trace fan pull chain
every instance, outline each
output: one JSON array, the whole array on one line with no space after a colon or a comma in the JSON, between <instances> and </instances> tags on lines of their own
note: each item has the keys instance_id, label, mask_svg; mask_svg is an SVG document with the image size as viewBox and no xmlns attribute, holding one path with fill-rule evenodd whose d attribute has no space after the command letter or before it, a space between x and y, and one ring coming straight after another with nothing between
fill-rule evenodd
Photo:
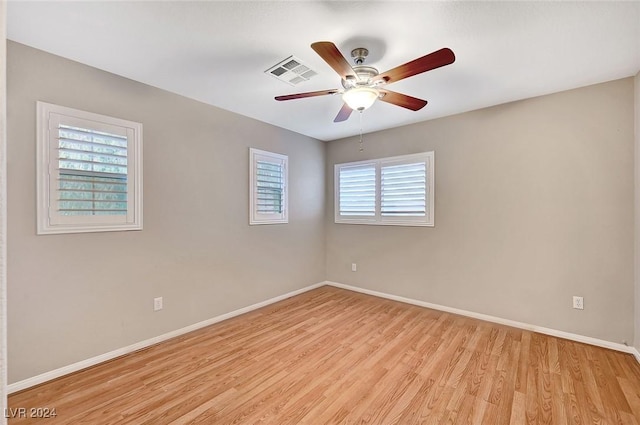
<instances>
[{"instance_id":1,"label":"fan pull chain","mask_svg":"<svg viewBox=\"0 0 640 425\"><path fill-rule=\"evenodd\" d=\"M363 133L362 116L362 112L361 110L359 114L360 128L360 132L359 147L359 151L362 152L364 151L363 144Z\"/></svg>"}]
</instances>

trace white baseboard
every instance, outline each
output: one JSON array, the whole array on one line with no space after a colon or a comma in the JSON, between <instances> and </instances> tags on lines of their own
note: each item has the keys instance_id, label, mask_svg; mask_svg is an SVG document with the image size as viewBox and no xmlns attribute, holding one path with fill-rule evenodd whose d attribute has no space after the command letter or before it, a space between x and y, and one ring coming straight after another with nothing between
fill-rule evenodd
<instances>
[{"instance_id":1,"label":"white baseboard","mask_svg":"<svg viewBox=\"0 0 640 425\"><path fill-rule=\"evenodd\" d=\"M633 354L640 363L640 353L636 348L617 343L529 324L464 310L394 295L330 281L324 281L237 310L152 338L69 365L20 381L8 385L8 394L26 389L31 387L130 353L219 322L223 321L311 290L327 285L396 301L460 315L558 337Z\"/></svg>"},{"instance_id":2,"label":"white baseboard","mask_svg":"<svg viewBox=\"0 0 640 425\"><path fill-rule=\"evenodd\" d=\"M553 329L488 315L426 302L362 288L330 281L323 282L328 285L361 293L423 307L455 314L504 325L548 335L597 346L611 349L622 352L633 354L640 363L640 352L633 347L622 344Z\"/></svg>"},{"instance_id":3,"label":"white baseboard","mask_svg":"<svg viewBox=\"0 0 640 425\"><path fill-rule=\"evenodd\" d=\"M317 288L326 285L325 281L305 287L246 307L170 332L106 353L69 365L23 380L8 385L8 393L10 394L60 377L101 363L133 352L199 329L272 304L291 297Z\"/></svg>"}]
</instances>

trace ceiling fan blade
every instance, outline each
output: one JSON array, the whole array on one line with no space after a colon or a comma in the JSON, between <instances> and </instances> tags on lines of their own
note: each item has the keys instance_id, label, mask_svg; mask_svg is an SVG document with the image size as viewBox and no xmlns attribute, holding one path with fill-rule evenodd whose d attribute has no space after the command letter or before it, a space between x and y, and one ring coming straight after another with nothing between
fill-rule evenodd
<instances>
[{"instance_id":1,"label":"ceiling fan blade","mask_svg":"<svg viewBox=\"0 0 640 425\"><path fill-rule=\"evenodd\" d=\"M444 48L404 64L380 74L374 79L377 81L383 81L386 83L396 82L409 77L431 70L453 63L455 60L455 56L452 50L448 48Z\"/></svg>"},{"instance_id":2,"label":"ceiling fan blade","mask_svg":"<svg viewBox=\"0 0 640 425\"><path fill-rule=\"evenodd\" d=\"M345 80L348 76L358 78L357 75L349 63L340 52L337 48L334 43L325 41L321 42L316 42L311 44L311 48L330 66Z\"/></svg>"},{"instance_id":3,"label":"ceiling fan blade","mask_svg":"<svg viewBox=\"0 0 640 425\"><path fill-rule=\"evenodd\" d=\"M288 95L278 96L277 95L274 100L281 101L296 99L319 96L335 94L339 92L336 88L332 90L326 90L310 92L300 93Z\"/></svg>"},{"instance_id":4,"label":"ceiling fan blade","mask_svg":"<svg viewBox=\"0 0 640 425\"><path fill-rule=\"evenodd\" d=\"M424 100L403 94L383 89L379 89L379 92L384 95L380 97L380 100L389 103L399 106L415 111L422 109L428 102Z\"/></svg>"},{"instance_id":5,"label":"ceiling fan blade","mask_svg":"<svg viewBox=\"0 0 640 425\"><path fill-rule=\"evenodd\" d=\"M341 122L347 120L350 116L352 112L352 109L345 103L337 115L334 120L334 122Z\"/></svg>"}]
</instances>

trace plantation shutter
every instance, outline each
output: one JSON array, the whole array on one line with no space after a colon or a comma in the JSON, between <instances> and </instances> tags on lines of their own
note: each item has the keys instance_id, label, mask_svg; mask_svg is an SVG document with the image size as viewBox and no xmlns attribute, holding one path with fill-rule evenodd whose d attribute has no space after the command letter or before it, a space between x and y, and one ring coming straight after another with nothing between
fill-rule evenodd
<instances>
[{"instance_id":1,"label":"plantation shutter","mask_svg":"<svg viewBox=\"0 0 640 425\"><path fill-rule=\"evenodd\" d=\"M66 216L75 215L128 215L128 143L127 136L57 123L57 156L57 189L56 209L58 214Z\"/></svg>"},{"instance_id":2,"label":"plantation shutter","mask_svg":"<svg viewBox=\"0 0 640 425\"><path fill-rule=\"evenodd\" d=\"M271 162L263 160L257 160L256 164L257 210L257 214L281 214L284 210L284 167L282 163L278 162Z\"/></svg>"},{"instance_id":3,"label":"plantation shutter","mask_svg":"<svg viewBox=\"0 0 640 425\"><path fill-rule=\"evenodd\" d=\"M37 159L38 180L37 185L37 231L38 235L47 234L142 230L142 124L135 122L43 102L37 102L37 124L38 128Z\"/></svg>"},{"instance_id":4,"label":"plantation shutter","mask_svg":"<svg viewBox=\"0 0 640 425\"><path fill-rule=\"evenodd\" d=\"M261 224L269 224L288 223L288 173L287 169L288 163L288 156L250 148L250 224L254 225Z\"/></svg>"},{"instance_id":5,"label":"plantation shutter","mask_svg":"<svg viewBox=\"0 0 640 425\"><path fill-rule=\"evenodd\" d=\"M434 151L421 153L339 164L334 165L334 189L335 193L334 204L335 223L375 225L424 226L434 226Z\"/></svg>"},{"instance_id":6,"label":"plantation shutter","mask_svg":"<svg viewBox=\"0 0 640 425\"><path fill-rule=\"evenodd\" d=\"M374 163L354 166L341 166L338 173L339 195L339 215L346 218L353 217L374 217L376 213L376 167Z\"/></svg>"},{"instance_id":7,"label":"plantation shutter","mask_svg":"<svg viewBox=\"0 0 640 425\"><path fill-rule=\"evenodd\" d=\"M427 196L426 163L422 161L410 163L386 165L381 164L381 217L425 217L427 210Z\"/></svg>"}]
</instances>

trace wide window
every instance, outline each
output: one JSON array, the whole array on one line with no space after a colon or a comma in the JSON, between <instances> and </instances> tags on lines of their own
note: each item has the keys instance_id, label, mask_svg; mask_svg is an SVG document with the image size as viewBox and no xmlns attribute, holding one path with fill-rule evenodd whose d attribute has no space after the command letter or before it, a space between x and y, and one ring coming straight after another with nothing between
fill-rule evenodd
<instances>
[{"instance_id":1,"label":"wide window","mask_svg":"<svg viewBox=\"0 0 640 425\"><path fill-rule=\"evenodd\" d=\"M335 223L343 223L383 225L434 226L434 151L417 154L340 164L335 164Z\"/></svg>"},{"instance_id":2,"label":"wide window","mask_svg":"<svg viewBox=\"0 0 640 425\"><path fill-rule=\"evenodd\" d=\"M250 148L250 225L288 223L288 156Z\"/></svg>"},{"instance_id":3,"label":"wide window","mask_svg":"<svg viewBox=\"0 0 640 425\"><path fill-rule=\"evenodd\" d=\"M108 231L137 230L142 229L142 124L42 102L38 102L38 212L38 234L89 232Z\"/></svg>"}]
</instances>

